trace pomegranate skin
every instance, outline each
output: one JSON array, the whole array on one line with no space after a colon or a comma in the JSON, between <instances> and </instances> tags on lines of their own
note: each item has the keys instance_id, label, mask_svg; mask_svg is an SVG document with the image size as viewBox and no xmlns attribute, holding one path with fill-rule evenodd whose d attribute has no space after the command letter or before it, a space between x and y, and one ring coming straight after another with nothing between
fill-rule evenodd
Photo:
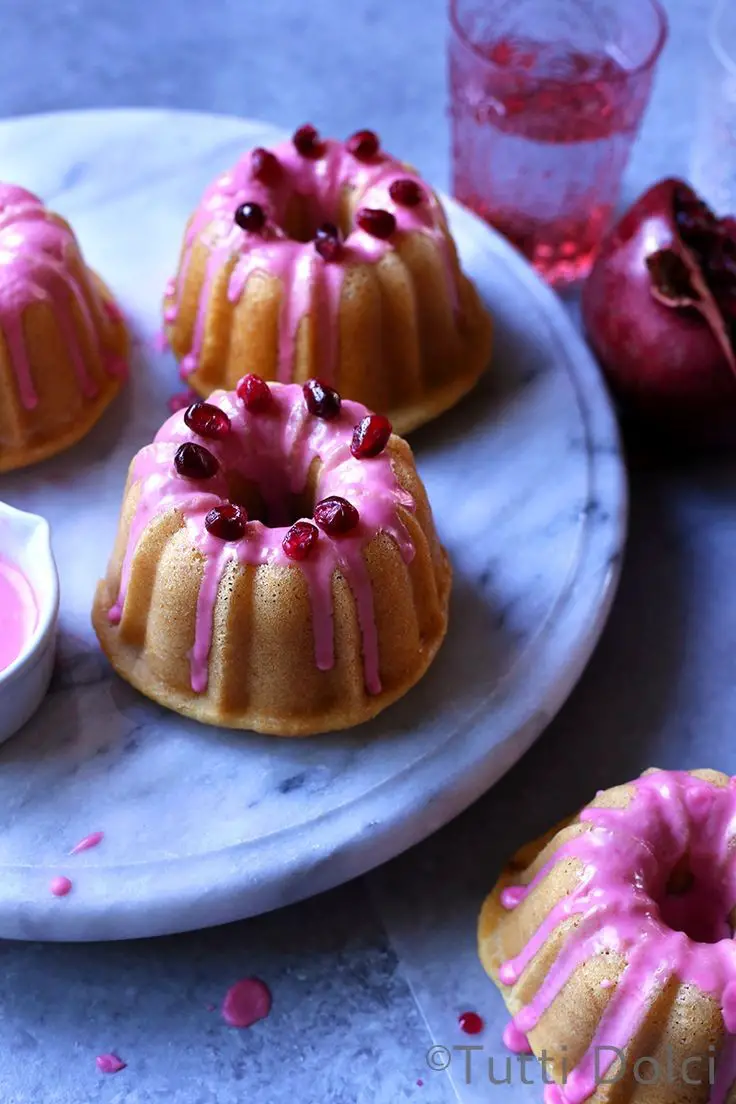
<instances>
[{"instance_id":1,"label":"pomegranate skin","mask_svg":"<svg viewBox=\"0 0 736 1104\"><path fill-rule=\"evenodd\" d=\"M711 324L695 309L674 308L659 302L652 293L652 278L646 262L655 251L672 248L682 255L689 253L680 238L675 219L675 189L692 190L680 180L665 179L646 192L608 234L582 292L582 316L587 335L625 419L664 432L671 443L687 445L736 445L736 377Z\"/></svg>"}]
</instances>

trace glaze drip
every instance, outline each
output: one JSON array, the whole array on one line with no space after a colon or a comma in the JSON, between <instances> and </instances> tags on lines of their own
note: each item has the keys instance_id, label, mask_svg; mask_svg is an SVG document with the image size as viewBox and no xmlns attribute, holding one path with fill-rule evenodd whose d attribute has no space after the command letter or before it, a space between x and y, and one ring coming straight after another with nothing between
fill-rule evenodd
<instances>
[{"instance_id":1,"label":"glaze drip","mask_svg":"<svg viewBox=\"0 0 736 1104\"><path fill-rule=\"evenodd\" d=\"M324 140L325 155L315 159L300 156L290 140L272 149L282 168L275 181L268 184L255 178L251 151L207 189L187 228L179 279L167 283L163 321L172 326L177 320L188 266L196 241L204 240L210 251L189 352L182 358L181 373L185 379L199 367L212 282L221 271L229 269L228 300L237 304L250 278L257 273L279 278L282 288L278 342L278 380L291 382L299 324L308 315L316 316L322 376L329 382L335 381L339 346L339 308L344 281L352 266L375 263L400 244L402 233L423 232L435 241L443 258L451 301L456 312L460 304L452 254L439 201L404 164L382 152L367 161L358 160L341 141ZM337 260L326 262L315 249L314 242L297 240L286 231L295 200L302 204L304 221L315 228L326 221L340 224L350 220ZM380 240L359 227L354 218L359 207L382 209L395 217L397 228L390 241ZM257 203L268 215L267 225L256 233L245 231L235 223L235 212L245 202ZM422 203L409 207L397 203L389 194L394 182L409 179L421 189Z\"/></svg>"},{"instance_id":2,"label":"glaze drip","mask_svg":"<svg viewBox=\"0 0 736 1104\"><path fill-rule=\"evenodd\" d=\"M127 369L124 361L104 348L99 339L99 327L115 308L105 303L92 285L87 290L89 301L74 274L74 260L81 264L75 237L64 220L46 209L39 198L22 188L0 183L0 331L7 347L21 404L27 410L35 409L39 401L32 375L23 326L23 312L34 303L45 302L50 306L71 359L81 392L89 400L97 395L99 388L87 369L87 349L97 351L105 371L111 376L124 376ZM85 339L84 345L77 332L81 323Z\"/></svg>"},{"instance_id":3,"label":"glaze drip","mask_svg":"<svg viewBox=\"0 0 736 1104\"><path fill-rule=\"evenodd\" d=\"M582 1104L596 1092L595 1056L598 1048L615 1048L625 1052L645 1018L652 999L672 979L711 995L721 1009L728 1036L736 1035L736 943L732 937L732 913L736 903L736 778L723 787L688 773L654 771L632 783L633 794L624 808L587 806L578 819L590 829L562 844L529 885L510 886L502 891L501 904L509 910L519 906L557 864L576 860L582 870L576 887L555 904L519 955L501 965L499 976L504 985L513 986L552 933L568 918L578 917L577 926L567 934L562 951L531 1001L514 1017L506 1040L520 1047L523 1037L535 1027L578 966L590 958L613 950L624 957L627 964L617 981L606 979L612 995L590 1046L563 1086L546 1086L545 1104ZM709 1104L724 1104L736 1074L736 1048L729 1037L720 1054ZM612 1050L607 1064L599 1061L598 1075L605 1075L615 1058ZM679 885L673 890L669 879L679 871Z\"/></svg>"},{"instance_id":4,"label":"glaze drip","mask_svg":"<svg viewBox=\"0 0 736 1104\"><path fill-rule=\"evenodd\" d=\"M207 446L220 463L213 478L195 483L177 474L173 459L181 444L202 440L185 423L183 410L176 413L162 426L153 443L140 451L132 464L132 478L141 488L127 543L118 598L107 616L116 625L123 615L133 559L140 537L155 516L177 509L204 566L197 602L194 642L190 657L191 688L198 694L207 690L215 604L220 583L231 565L272 565L302 571L309 587L316 665L322 671L334 667L333 576L340 572L353 592L362 638L365 685L370 694L379 694L381 686L372 588L363 552L378 532L385 532L395 541L405 562L412 560L415 550L399 511L414 511L413 498L398 485L387 451L369 461L353 458L350 449L354 427L368 413L362 404L344 400L338 417L328 421L309 415L300 385L270 384L274 406L265 414L250 413L235 392L214 391L208 401L223 410L230 418L231 432L220 440L207 439ZM286 555L281 543L294 519L287 516L284 503L304 493L316 463L315 502L335 494L345 498L359 510L360 521L353 532L334 539L321 532L308 557L297 564ZM259 520L248 521L243 539L227 542L208 533L203 522L208 511L229 498L229 481L234 474L259 489L268 512L268 526Z\"/></svg>"}]
</instances>

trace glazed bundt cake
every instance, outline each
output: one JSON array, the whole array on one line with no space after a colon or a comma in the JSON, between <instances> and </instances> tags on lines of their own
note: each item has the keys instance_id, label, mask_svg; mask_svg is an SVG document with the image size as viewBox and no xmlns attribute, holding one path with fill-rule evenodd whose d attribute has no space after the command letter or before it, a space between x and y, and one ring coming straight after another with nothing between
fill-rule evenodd
<instances>
[{"instance_id":1,"label":"glazed bundt cake","mask_svg":"<svg viewBox=\"0 0 736 1104\"><path fill-rule=\"evenodd\" d=\"M219 391L172 416L132 463L123 502L121 525L106 578L98 587L92 619L102 646L120 675L154 700L204 722L283 735L303 735L351 726L368 719L405 693L423 675L445 636L451 574L409 446L391 432L390 422L315 380L300 385L269 384L251 373L231 392Z\"/></svg>"},{"instance_id":2,"label":"glazed bundt cake","mask_svg":"<svg viewBox=\"0 0 736 1104\"><path fill-rule=\"evenodd\" d=\"M380 149L378 137L370 131L359 131L346 143L321 138L311 126L303 126L290 140L272 149L254 148L209 187L187 226L177 275L167 287L164 305L165 333L187 383L205 398L215 388L232 386L247 371L271 380L297 383L317 375L345 395L389 416L398 433L407 432L452 406L473 386L490 360L491 322L473 285L462 273L440 200L415 172Z\"/></svg>"},{"instance_id":3,"label":"glazed bundt cake","mask_svg":"<svg viewBox=\"0 0 736 1104\"><path fill-rule=\"evenodd\" d=\"M736 1100L736 868L736 780L713 770L687 772L649 771L632 783L599 793L574 821L524 849L513 859L484 905L479 922L479 948L483 965L500 989L514 1018L505 1038L512 1049L530 1051L544 1060L546 1104L630 1104L724 1104Z\"/></svg>"},{"instance_id":4,"label":"glazed bundt cake","mask_svg":"<svg viewBox=\"0 0 736 1104\"><path fill-rule=\"evenodd\" d=\"M77 442L87 433L119 390L126 375L128 340L122 317L107 288L85 264L71 228L61 217L47 210L36 196L17 186L0 183L0 433L0 472L22 467L55 454Z\"/></svg>"}]
</instances>

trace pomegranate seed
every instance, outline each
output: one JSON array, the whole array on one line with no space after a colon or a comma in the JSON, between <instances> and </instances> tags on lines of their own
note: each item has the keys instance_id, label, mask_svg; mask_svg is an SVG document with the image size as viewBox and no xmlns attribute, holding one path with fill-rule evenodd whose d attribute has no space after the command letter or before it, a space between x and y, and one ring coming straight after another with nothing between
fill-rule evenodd
<instances>
[{"instance_id":1,"label":"pomegranate seed","mask_svg":"<svg viewBox=\"0 0 736 1104\"><path fill-rule=\"evenodd\" d=\"M346 144L348 150L357 160L367 161L375 157L379 150L380 146L380 141L375 132L366 129L358 131L349 138Z\"/></svg>"},{"instance_id":2,"label":"pomegranate seed","mask_svg":"<svg viewBox=\"0 0 736 1104\"><path fill-rule=\"evenodd\" d=\"M292 138L292 141L297 151L301 156L313 159L317 159L324 155L324 145L315 127L310 124L305 124L296 130Z\"/></svg>"},{"instance_id":3,"label":"pomegranate seed","mask_svg":"<svg viewBox=\"0 0 736 1104\"><path fill-rule=\"evenodd\" d=\"M314 507L314 519L322 530L329 537L341 537L353 530L360 520L360 513L345 499L333 494L332 498L324 498Z\"/></svg>"},{"instance_id":4,"label":"pomegranate seed","mask_svg":"<svg viewBox=\"0 0 736 1104\"><path fill-rule=\"evenodd\" d=\"M342 246L338 227L334 223L326 222L317 229L315 237L315 249L325 261L335 261L340 258L342 251Z\"/></svg>"},{"instance_id":5,"label":"pomegranate seed","mask_svg":"<svg viewBox=\"0 0 736 1104\"><path fill-rule=\"evenodd\" d=\"M296 561L304 560L309 554L318 539L319 535L317 528L311 523L307 521L297 521L288 531L282 541L282 547L287 557Z\"/></svg>"},{"instance_id":6,"label":"pomegranate seed","mask_svg":"<svg viewBox=\"0 0 736 1104\"><path fill-rule=\"evenodd\" d=\"M185 443L178 448L174 460L175 468L179 475L191 480L206 480L212 478L219 469L219 463L216 457L205 447L195 443Z\"/></svg>"},{"instance_id":7,"label":"pomegranate seed","mask_svg":"<svg viewBox=\"0 0 736 1104\"><path fill-rule=\"evenodd\" d=\"M256 147L251 154L251 173L253 178L265 184L274 184L278 182L282 173L281 163L273 153L261 147Z\"/></svg>"},{"instance_id":8,"label":"pomegranate seed","mask_svg":"<svg viewBox=\"0 0 736 1104\"><path fill-rule=\"evenodd\" d=\"M389 192L391 199L398 204L405 207L413 207L418 205L423 202L425 195L424 191L417 181L409 178L400 178L392 182L389 188Z\"/></svg>"},{"instance_id":9,"label":"pomegranate seed","mask_svg":"<svg viewBox=\"0 0 736 1104\"><path fill-rule=\"evenodd\" d=\"M358 459L372 458L378 455L385 449L392 432L391 422L384 416L372 414L366 416L355 426L351 444L351 454Z\"/></svg>"},{"instance_id":10,"label":"pomegranate seed","mask_svg":"<svg viewBox=\"0 0 736 1104\"><path fill-rule=\"evenodd\" d=\"M484 1027L484 1022L480 1015L472 1011L466 1011L458 1016L458 1022L460 1027L466 1034L475 1035L480 1033Z\"/></svg>"},{"instance_id":11,"label":"pomegranate seed","mask_svg":"<svg viewBox=\"0 0 736 1104\"><path fill-rule=\"evenodd\" d=\"M237 385L236 391L248 411L254 413L262 413L270 409L273 403L273 397L269 386L261 377L254 373L250 373L243 377Z\"/></svg>"},{"instance_id":12,"label":"pomegranate seed","mask_svg":"<svg viewBox=\"0 0 736 1104\"><path fill-rule=\"evenodd\" d=\"M382 209L360 208L357 214L357 223L360 228L374 237L384 240L390 238L396 229L396 220L394 214Z\"/></svg>"},{"instance_id":13,"label":"pomegranate seed","mask_svg":"<svg viewBox=\"0 0 736 1104\"><path fill-rule=\"evenodd\" d=\"M236 209L234 217L236 224L242 229L249 232L256 233L262 230L266 223L266 214L263 208L258 204L251 202L245 202Z\"/></svg>"},{"instance_id":14,"label":"pomegranate seed","mask_svg":"<svg viewBox=\"0 0 736 1104\"><path fill-rule=\"evenodd\" d=\"M184 417L186 425L200 436L212 439L221 439L227 436L231 428L230 419L226 413L218 407L210 403L202 401L197 401L187 408Z\"/></svg>"},{"instance_id":15,"label":"pomegranate seed","mask_svg":"<svg viewBox=\"0 0 736 1104\"><path fill-rule=\"evenodd\" d=\"M214 508L208 512L205 518L205 527L210 534L224 541L237 541L244 536L248 519L247 512L243 507L230 503L224 503L220 506Z\"/></svg>"},{"instance_id":16,"label":"pomegranate seed","mask_svg":"<svg viewBox=\"0 0 736 1104\"><path fill-rule=\"evenodd\" d=\"M341 398L337 391L318 379L309 379L303 386L303 392L308 409L311 414L325 420L332 420L339 415L341 407Z\"/></svg>"}]
</instances>

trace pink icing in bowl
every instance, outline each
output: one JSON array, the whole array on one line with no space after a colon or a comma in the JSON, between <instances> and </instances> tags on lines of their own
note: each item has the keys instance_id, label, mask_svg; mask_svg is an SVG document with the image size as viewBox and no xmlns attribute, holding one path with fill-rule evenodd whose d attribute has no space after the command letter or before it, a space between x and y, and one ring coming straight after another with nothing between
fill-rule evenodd
<instances>
[{"instance_id":1,"label":"pink icing in bowl","mask_svg":"<svg viewBox=\"0 0 736 1104\"><path fill-rule=\"evenodd\" d=\"M38 608L34 592L25 574L0 551L0 673L6 670L22 653L33 636L38 622Z\"/></svg>"},{"instance_id":2,"label":"pink icing in bowl","mask_svg":"<svg viewBox=\"0 0 736 1104\"><path fill-rule=\"evenodd\" d=\"M59 600L58 576L51 546L49 527L45 519L0 503L0 634L0 743L22 727L39 706L47 690L53 668Z\"/></svg>"}]
</instances>

